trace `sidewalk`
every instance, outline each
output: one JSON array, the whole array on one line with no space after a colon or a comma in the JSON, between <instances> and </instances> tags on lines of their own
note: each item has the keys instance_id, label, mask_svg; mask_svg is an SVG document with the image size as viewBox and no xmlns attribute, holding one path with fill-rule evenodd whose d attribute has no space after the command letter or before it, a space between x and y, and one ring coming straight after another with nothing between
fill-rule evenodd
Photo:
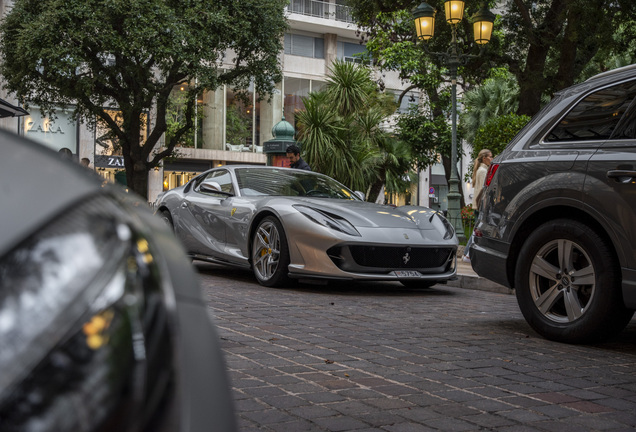
<instances>
[{"instance_id":1,"label":"sidewalk","mask_svg":"<svg viewBox=\"0 0 636 432\"><path fill-rule=\"evenodd\" d=\"M513 290L484 278L477 275L472 268L471 263L462 261L463 245L458 248L457 262L458 268L457 275L457 279L452 281L446 282L448 286L493 292L505 294L514 294L514 290Z\"/></svg>"}]
</instances>

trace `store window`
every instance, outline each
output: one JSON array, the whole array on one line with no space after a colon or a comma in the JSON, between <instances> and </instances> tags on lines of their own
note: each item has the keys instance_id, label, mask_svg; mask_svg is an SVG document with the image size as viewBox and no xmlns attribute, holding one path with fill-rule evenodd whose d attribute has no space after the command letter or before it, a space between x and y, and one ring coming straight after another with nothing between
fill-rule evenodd
<instances>
[{"instance_id":1,"label":"store window","mask_svg":"<svg viewBox=\"0 0 636 432\"><path fill-rule=\"evenodd\" d=\"M284 39L284 50L285 54L314 58L323 59L324 57L324 38L316 37L287 33L286 33Z\"/></svg>"},{"instance_id":2,"label":"store window","mask_svg":"<svg viewBox=\"0 0 636 432\"><path fill-rule=\"evenodd\" d=\"M126 178L121 147L118 140L114 134L104 121L98 120L95 131L94 148L94 152L95 158L94 162L96 170L101 176L110 181L126 185ZM147 138L147 127L148 115L144 113L141 120L142 128L139 135L143 143ZM116 123L121 126L123 122L121 111L115 110L105 110Z\"/></svg>"},{"instance_id":3,"label":"store window","mask_svg":"<svg viewBox=\"0 0 636 432\"><path fill-rule=\"evenodd\" d=\"M256 140L255 132L258 130L258 125L260 122L260 106L255 101L254 85L252 84L245 92L241 93L232 89L228 88L226 98L226 150L245 151L249 150Z\"/></svg>"},{"instance_id":4,"label":"store window","mask_svg":"<svg viewBox=\"0 0 636 432\"><path fill-rule=\"evenodd\" d=\"M163 192L177 187L182 186L189 182L189 181L201 173L198 172L193 172L183 171L179 172L175 171L165 171L164 169Z\"/></svg>"},{"instance_id":5,"label":"store window","mask_svg":"<svg viewBox=\"0 0 636 432\"><path fill-rule=\"evenodd\" d=\"M192 97L188 91L190 86L185 83L174 87L169 98L166 113L167 128L165 137L167 143L176 135L177 131L185 126L187 121L186 112L188 98ZM202 135L204 114L202 94L195 98L194 117L195 117L194 128L182 135L175 146L181 147L200 148L203 139Z\"/></svg>"}]
</instances>

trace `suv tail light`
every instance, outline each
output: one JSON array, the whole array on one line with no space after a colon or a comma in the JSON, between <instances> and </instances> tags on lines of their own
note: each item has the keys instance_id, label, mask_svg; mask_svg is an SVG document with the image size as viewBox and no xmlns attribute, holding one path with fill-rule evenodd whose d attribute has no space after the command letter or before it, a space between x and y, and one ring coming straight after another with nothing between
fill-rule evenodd
<instances>
[{"instance_id":1,"label":"suv tail light","mask_svg":"<svg viewBox=\"0 0 636 432\"><path fill-rule=\"evenodd\" d=\"M490 184L499 166L499 164L497 164L491 163L488 170L485 181L485 187L488 187Z\"/></svg>"}]
</instances>

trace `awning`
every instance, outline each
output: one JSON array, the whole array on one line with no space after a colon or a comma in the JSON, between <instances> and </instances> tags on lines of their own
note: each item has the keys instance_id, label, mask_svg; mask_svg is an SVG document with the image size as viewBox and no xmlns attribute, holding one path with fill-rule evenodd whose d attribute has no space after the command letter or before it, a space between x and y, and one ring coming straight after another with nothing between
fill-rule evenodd
<instances>
[{"instance_id":1,"label":"awning","mask_svg":"<svg viewBox=\"0 0 636 432\"><path fill-rule=\"evenodd\" d=\"M25 115L29 114L28 112L21 108L13 105L9 103L2 99L0 99L0 118L9 117L13 117Z\"/></svg>"},{"instance_id":2,"label":"awning","mask_svg":"<svg viewBox=\"0 0 636 432\"><path fill-rule=\"evenodd\" d=\"M433 185L442 185L444 186L448 184L446 180L446 179L445 175L433 174L431 174L430 184Z\"/></svg>"}]
</instances>

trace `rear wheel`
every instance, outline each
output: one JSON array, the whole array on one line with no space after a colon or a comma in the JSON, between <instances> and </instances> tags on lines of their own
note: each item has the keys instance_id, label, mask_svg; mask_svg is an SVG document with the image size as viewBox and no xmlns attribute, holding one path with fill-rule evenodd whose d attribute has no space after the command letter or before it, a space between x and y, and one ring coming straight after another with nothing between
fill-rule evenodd
<instances>
[{"instance_id":1,"label":"rear wheel","mask_svg":"<svg viewBox=\"0 0 636 432\"><path fill-rule=\"evenodd\" d=\"M410 288L423 289L427 289L438 283L438 281L420 280L400 280L400 283L404 286Z\"/></svg>"},{"instance_id":2,"label":"rear wheel","mask_svg":"<svg viewBox=\"0 0 636 432\"><path fill-rule=\"evenodd\" d=\"M525 318L532 328L546 338L560 342L575 343L589 343L604 340L620 332L630 322L633 312L623 306L620 283L620 269L614 258L613 250L606 240L588 226L574 220L560 219L542 225L529 236L521 248L515 278L515 291L520 308Z\"/></svg>"},{"instance_id":3,"label":"rear wheel","mask_svg":"<svg viewBox=\"0 0 636 432\"><path fill-rule=\"evenodd\" d=\"M289 284L288 267L290 262L288 245L284 230L279 220L272 216L268 216L259 223L254 233L252 244L252 253L251 255L253 271L259 283L264 286L273 287L285 286Z\"/></svg>"}]
</instances>

